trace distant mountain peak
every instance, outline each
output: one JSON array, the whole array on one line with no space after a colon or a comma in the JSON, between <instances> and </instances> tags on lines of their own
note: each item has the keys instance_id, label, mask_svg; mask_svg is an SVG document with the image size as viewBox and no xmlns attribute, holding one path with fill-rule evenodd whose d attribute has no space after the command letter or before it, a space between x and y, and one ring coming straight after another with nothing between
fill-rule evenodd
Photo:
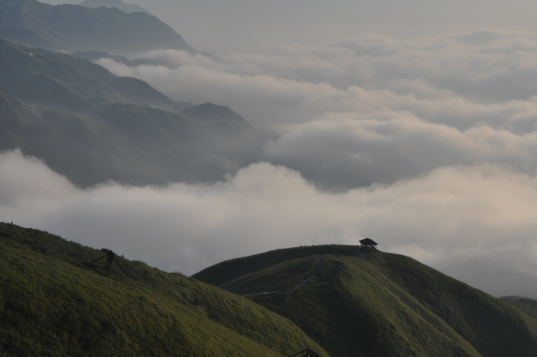
<instances>
[{"instance_id":1,"label":"distant mountain peak","mask_svg":"<svg viewBox=\"0 0 538 357\"><path fill-rule=\"evenodd\" d=\"M0 37L7 38L11 41L26 45L57 50L60 49L71 52L76 51L102 51L118 55L125 55L161 49L171 49L182 50L192 53L197 52L185 43L184 39L169 26L154 16L147 13L135 5L124 4L121 0L87 0L83 2L84 6L67 4L54 6L33 0L0 0Z\"/></svg>"},{"instance_id":2,"label":"distant mountain peak","mask_svg":"<svg viewBox=\"0 0 538 357\"><path fill-rule=\"evenodd\" d=\"M127 13L138 12L143 12L149 14L151 14L142 7L136 4L127 4L120 0L85 0L78 5L92 8L103 7L112 8L114 7Z\"/></svg>"}]
</instances>

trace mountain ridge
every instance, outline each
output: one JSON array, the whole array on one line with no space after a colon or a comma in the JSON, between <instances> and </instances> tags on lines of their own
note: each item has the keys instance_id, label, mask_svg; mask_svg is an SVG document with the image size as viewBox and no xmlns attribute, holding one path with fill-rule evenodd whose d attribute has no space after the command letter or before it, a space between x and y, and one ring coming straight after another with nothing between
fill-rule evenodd
<instances>
[{"instance_id":1,"label":"mountain ridge","mask_svg":"<svg viewBox=\"0 0 538 357\"><path fill-rule=\"evenodd\" d=\"M120 0L85 0L78 5L82 6L96 8L101 6L110 8L115 7L122 11L127 13L138 12L142 12L151 15L148 11L139 5L135 4L127 4Z\"/></svg>"},{"instance_id":2,"label":"mountain ridge","mask_svg":"<svg viewBox=\"0 0 538 357\"><path fill-rule=\"evenodd\" d=\"M33 0L0 0L0 22L2 27L0 35L8 37L12 41L26 45L47 47L54 50L60 49L70 52L78 50L94 50L103 51L119 55L125 55L161 49L175 49L195 53L196 51L186 44L183 38L169 26L150 14L139 12L126 13L116 8L99 7L93 8L68 4L54 6Z\"/></svg>"},{"instance_id":3,"label":"mountain ridge","mask_svg":"<svg viewBox=\"0 0 538 357\"><path fill-rule=\"evenodd\" d=\"M111 180L134 185L158 184L163 185L176 181L213 183L259 159L265 143L273 134L253 127L230 108L206 103L196 107L192 103L175 101L141 80L129 77L118 77L101 66L68 54L18 45L0 38L0 109L4 115L0 119L0 150L13 150L18 148L25 154L42 159L53 170L64 175L76 185L86 187ZM71 134L66 128L77 129ZM18 121L33 125L21 125Z\"/></svg>"}]
</instances>

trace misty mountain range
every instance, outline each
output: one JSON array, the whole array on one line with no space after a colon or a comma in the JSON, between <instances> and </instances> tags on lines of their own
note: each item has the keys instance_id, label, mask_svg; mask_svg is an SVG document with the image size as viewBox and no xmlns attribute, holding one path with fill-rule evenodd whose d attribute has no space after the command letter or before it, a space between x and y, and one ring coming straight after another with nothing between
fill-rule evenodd
<instances>
[{"instance_id":1,"label":"misty mountain range","mask_svg":"<svg viewBox=\"0 0 538 357\"><path fill-rule=\"evenodd\" d=\"M176 32L153 16L143 13L128 14L116 8L99 7L95 9L74 5L51 6L32 0L1 0L0 5L1 35L7 39L0 39L0 108L2 115L0 122L0 150L20 149L25 154L37 157L76 184L84 187L111 180L137 185L162 184L175 181L198 182L214 182L252 162L259 161L265 142L275 135L255 128L229 108L207 103L195 107L192 103L174 101L141 80L129 77L118 77L99 65L89 62L98 58L109 57L135 65L120 54L163 48L179 49L194 52ZM49 49L77 50L71 55ZM48 49L33 48L11 42L27 43ZM89 2L91 6L105 3ZM114 51L112 56L104 51Z\"/></svg>"},{"instance_id":2,"label":"misty mountain range","mask_svg":"<svg viewBox=\"0 0 538 357\"><path fill-rule=\"evenodd\" d=\"M112 8L114 7L126 13L139 12L150 14L149 12L139 5L135 4L127 4L120 0L85 0L79 4L81 6L93 8L103 7Z\"/></svg>"},{"instance_id":3,"label":"misty mountain range","mask_svg":"<svg viewBox=\"0 0 538 357\"><path fill-rule=\"evenodd\" d=\"M110 8L101 6L96 8L69 4L53 6L33 0L0 0L0 37L28 46L72 52L78 50L98 50L120 55L131 54L165 48L195 52L172 28L161 21L156 17L143 12L137 12L127 13L115 7ZM116 2L110 3L115 6Z\"/></svg>"},{"instance_id":4,"label":"misty mountain range","mask_svg":"<svg viewBox=\"0 0 538 357\"><path fill-rule=\"evenodd\" d=\"M0 108L1 112L0 149L5 150L19 148L26 154L38 157L78 185L87 186L108 180L113 180L134 184L164 184L172 181L213 182L259 158L265 141L272 135L254 128L229 108L208 103L196 106L190 103L174 101L141 80L113 75L103 67L67 54L17 45L6 40L0 40Z\"/></svg>"}]
</instances>

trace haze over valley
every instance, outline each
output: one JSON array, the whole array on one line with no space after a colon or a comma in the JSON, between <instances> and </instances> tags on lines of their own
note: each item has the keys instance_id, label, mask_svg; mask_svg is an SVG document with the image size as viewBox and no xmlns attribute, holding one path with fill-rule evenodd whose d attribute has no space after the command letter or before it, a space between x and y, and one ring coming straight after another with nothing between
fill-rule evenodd
<instances>
[{"instance_id":1,"label":"haze over valley","mask_svg":"<svg viewBox=\"0 0 538 357\"><path fill-rule=\"evenodd\" d=\"M137 1L148 14L101 7L51 6L33 1L0 0L0 64L0 217L22 226L39 228L91 247L103 247L169 272L178 271L190 276L221 261L281 248L327 244L357 245L365 236L377 240L381 251L406 255L496 297L510 295L536 298L536 23L536 4L517 2L507 11L505 5L475 1L444 12L430 4L408 17L395 15L400 5L389 1L386 14L373 4L353 5L339 1L321 16L324 5L318 3L200 2ZM85 28L80 21L60 26L59 15L68 19L93 15ZM472 14L485 13L477 19L456 16L465 8ZM42 8L56 15L36 22ZM354 21L350 15L360 10L364 13ZM77 29L60 36L62 27ZM405 11L419 8L418 2Z\"/></svg>"}]
</instances>

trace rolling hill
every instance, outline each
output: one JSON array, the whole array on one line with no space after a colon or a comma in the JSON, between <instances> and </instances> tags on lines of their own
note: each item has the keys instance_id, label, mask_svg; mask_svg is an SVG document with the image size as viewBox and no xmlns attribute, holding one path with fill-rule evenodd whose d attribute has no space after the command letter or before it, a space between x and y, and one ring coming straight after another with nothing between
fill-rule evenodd
<instances>
[{"instance_id":1,"label":"rolling hill","mask_svg":"<svg viewBox=\"0 0 538 357\"><path fill-rule=\"evenodd\" d=\"M105 252L83 246L37 230L22 228L12 224L0 223L0 282L2 289L0 296L0 308L2 319L0 326L0 355L5 356L207 356L288 356L305 348L310 348L322 356L329 356L320 346L309 338L292 322L244 298L177 273L166 273L138 261L134 261L118 256L113 260L108 277L102 273L103 259L92 264L86 264L102 256Z\"/></svg>"},{"instance_id":2,"label":"rolling hill","mask_svg":"<svg viewBox=\"0 0 538 357\"><path fill-rule=\"evenodd\" d=\"M535 300L518 296L508 296L504 297L498 298L514 306L531 317L535 319L537 318L537 301Z\"/></svg>"},{"instance_id":3,"label":"rolling hill","mask_svg":"<svg viewBox=\"0 0 538 357\"><path fill-rule=\"evenodd\" d=\"M378 251L365 254L353 246L330 245L284 249L223 262L192 275L197 279L247 297L270 310L290 319L333 356L474 356L491 357L536 356L536 319L505 302L447 276L408 257ZM321 257L322 267L315 277L302 287L294 291L289 291L302 282L316 270Z\"/></svg>"},{"instance_id":4,"label":"rolling hill","mask_svg":"<svg viewBox=\"0 0 538 357\"><path fill-rule=\"evenodd\" d=\"M283 249L223 262L208 268L190 278L178 273L167 273L116 254L108 276L104 271L104 258L111 251L91 249L44 232L0 222L0 283L3 289L0 295L0 307L3 318L0 328L0 353L4 356L37 355L62 355L95 356L101 355L150 356L186 355L194 356L288 356L307 348L323 356L534 356L536 352L536 319L500 299L495 298L444 275L408 257L380 252L362 253L356 247L334 245ZM293 289L316 271L314 278L298 289Z\"/></svg>"},{"instance_id":5,"label":"rolling hill","mask_svg":"<svg viewBox=\"0 0 538 357\"><path fill-rule=\"evenodd\" d=\"M171 28L156 17L143 12L126 13L115 7L110 8L101 6L96 8L68 4L54 6L33 0L0 0L0 36L12 41L25 45L72 52L78 50L98 50L120 55L132 54L160 49L175 49L196 53L193 49L185 43L182 37Z\"/></svg>"}]
</instances>

